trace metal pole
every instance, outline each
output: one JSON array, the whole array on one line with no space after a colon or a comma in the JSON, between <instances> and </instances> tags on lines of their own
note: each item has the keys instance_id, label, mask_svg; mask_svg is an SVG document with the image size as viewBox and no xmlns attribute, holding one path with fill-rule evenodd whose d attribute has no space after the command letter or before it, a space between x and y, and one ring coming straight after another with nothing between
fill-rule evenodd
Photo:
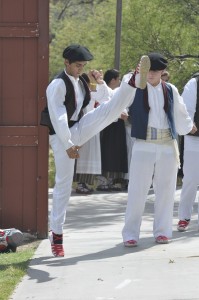
<instances>
[{"instance_id":1,"label":"metal pole","mask_svg":"<svg viewBox=\"0 0 199 300\"><path fill-rule=\"evenodd\" d=\"M115 61L114 65L115 69L119 70L120 68L120 46L121 34L121 30L122 12L122 0L117 0L116 15L116 26L115 43Z\"/></svg>"}]
</instances>

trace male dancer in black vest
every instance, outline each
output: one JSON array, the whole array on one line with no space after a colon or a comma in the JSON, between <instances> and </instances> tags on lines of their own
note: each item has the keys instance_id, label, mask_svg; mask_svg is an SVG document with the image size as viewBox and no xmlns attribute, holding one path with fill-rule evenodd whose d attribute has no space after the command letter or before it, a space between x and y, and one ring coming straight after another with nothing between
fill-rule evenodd
<instances>
[{"instance_id":1,"label":"male dancer in black vest","mask_svg":"<svg viewBox=\"0 0 199 300\"><path fill-rule=\"evenodd\" d=\"M95 109L86 114L82 118L82 109L88 104L90 97L89 91L81 75L87 62L94 58L88 49L80 45L70 45L64 50L63 54L65 70L50 83L46 90L49 114L54 130L50 130L50 144L53 150L56 169L55 184L53 195L53 201L50 219L50 239L52 252L54 256L64 256L63 239L63 228L67 206L70 197L74 170L74 162L79 156L78 152L79 146L81 146L91 138L115 120L129 104L136 91L134 85L123 82L120 87L111 100L105 102ZM137 86L143 89L146 85L146 76L149 66L148 61L148 57L141 57L139 78ZM103 88L104 83L101 77L101 73L95 70L91 73L100 87Z\"/></svg>"},{"instance_id":2,"label":"male dancer in black vest","mask_svg":"<svg viewBox=\"0 0 199 300\"><path fill-rule=\"evenodd\" d=\"M187 231L190 221L194 202L196 198L197 190L199 183L199 130L193 135L186 135L184 138L184 148L183 167L183 171L184 175L179 207L179 221L177 227L178 231ZM182 95L188 111L192 119L195 123L197 128L199 128L199 75L189 80L185 86Z\"/></svg>"},{"instance_id":3,"label":"male dancer in black vest","mask_svg":"<svg viewBox=\"0 0 199 300\"><path fill-rule=\"evenodd\" d=\"M173 208L179 159L176 138L178 133L182 135L191 132L195 132L196 128L189 116L182 98L179 94L176 87L161 80L161 76L167 65L167 61L160 53L150 53L148 56L151 64L150 69L147 75L147 87L143 90L137 88L133 102L129 109L129 114L132 120L132 137L136 138L132 151L128 192L128 200L125 218L125 224L122 233L125 247L136 247L139 240L141 221L148 192L153 179L153 184L155 195L155 208L153 230L154 239L158 243L168 243L172 235L172 226ZM134 81L132 76L130 81Z\"/></svg>"}]
</instances>

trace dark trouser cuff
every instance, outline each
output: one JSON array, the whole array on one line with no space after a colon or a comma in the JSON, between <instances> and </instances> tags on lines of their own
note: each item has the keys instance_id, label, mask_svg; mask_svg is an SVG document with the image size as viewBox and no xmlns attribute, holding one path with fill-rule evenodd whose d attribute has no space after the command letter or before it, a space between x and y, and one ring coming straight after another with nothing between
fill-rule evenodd
<instances>
[{"instance_id":1,"label":"dark trouser cuff","mask_svg":"<svg viewBox=\"0 0 199 300\"><path fill-rule=\"evenodd\" d=\"M135 78L136 72L134 72L129 81L128 84L133 87L136 88L135 82Z\"/></svg>"}]
</instances>

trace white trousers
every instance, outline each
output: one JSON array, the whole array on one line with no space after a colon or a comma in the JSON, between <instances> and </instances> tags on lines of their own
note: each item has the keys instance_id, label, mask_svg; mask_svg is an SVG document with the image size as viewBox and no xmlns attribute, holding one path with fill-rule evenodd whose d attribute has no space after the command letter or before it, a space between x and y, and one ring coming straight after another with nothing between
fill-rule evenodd
<instances>
[{"instance_id":1,"label":"white trousers","mask_svg":"<svg viewBox=\"0 0 199 300\"><path fill-rule=\"evenodd\" d=\"M70 128L71 134L71 139L75 145L81 146L85 143L92 137L114 121L129 104L134 96L136 91L137 90L133 88L126 83L122 83L120 87L110 101L104 102L94 110L91 111L82 117L80 121ZM56 171L55 180L55 185L53 193L53 201L50 219L50 229L57 234L62 234L68 204L71 192L74 169L74 160L69 158L59 138L56 134L49 137L50 142L54 155Z\"/></svg>"},{"instance_id":2,"label":"white trousers","mask_svg":"<svg viewBox=\"0 0 199 300\"><path fill-rule=\"evenodd\" d=\"M131 137L131 124L125 126L126 132L126 138L127 150L128 166L128 173L125 174L125 179L129 180L130 163L131 162L132 148L135 140L136 139Z\"/></svg>"},{"instance_id":3,"label":"white trousers","mask_svg":"<svg viewBox=\"0 0 199 300\"><path fill-rule=\"evenodd\" d=\"M132 150L132 156L130 168L130 173L128 191L128 199L125 217L125 224L122 231L123 241L134 240L138 241L139 239L142 216L144 211L146 201L148 192L153 180L153 184L155 195L154 213L153 234L155 238L161 235L171 238L172 236L172 229L173 209L176 185L177 171L177 162L174 147L172 143L168 144L159 144L151 143L141 140L135 140Z\"/></svg>"},{"instance_id":4,"label":"white trousers","mask_svg":"<svg viewBox=\"0 0 199 300\"><path fill-rule=\"evenodd\" d=\"M183 174L184 172L183 182L180 200L179 207L179 219L182 220L187 219L191 219L191 217L193 206L194 203L196 198L197 190L199 183L199 137L185 136L184 145L184 155Z\"/></svg>"}]
</instances>

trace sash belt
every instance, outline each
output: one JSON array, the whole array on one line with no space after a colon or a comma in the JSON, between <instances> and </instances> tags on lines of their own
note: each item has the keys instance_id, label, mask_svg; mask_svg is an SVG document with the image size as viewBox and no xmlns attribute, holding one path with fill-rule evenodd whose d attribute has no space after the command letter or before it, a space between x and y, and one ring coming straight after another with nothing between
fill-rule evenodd
<instances>
[{"instance_id":1,"label":"sash belt","mask_svg":"<svg viewBox=\"0 0 199 300\"><path fill-rule=\"evenodd\" d=\"M147 141L150 142L162 142L171 141L172 139L171 132L170 134L170 129L159 129L151 127L148 127L147 130Z\"/></svg>"}]
</instances>

